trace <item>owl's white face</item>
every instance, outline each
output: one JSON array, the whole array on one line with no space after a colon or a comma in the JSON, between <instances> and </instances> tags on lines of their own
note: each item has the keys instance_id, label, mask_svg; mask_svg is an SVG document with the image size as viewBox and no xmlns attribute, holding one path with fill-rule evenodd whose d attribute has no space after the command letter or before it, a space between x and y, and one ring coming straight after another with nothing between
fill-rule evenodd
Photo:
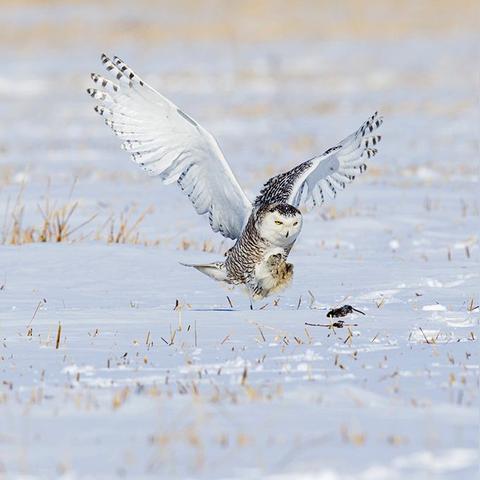
<instances>
[{"instance_id":1,"label":"owl's white face","mask_svg":"<svg viewBox=\"0 0 480 480\"><path fill-rule=\"evenodd\" d=\"M282 214L282 208L273 208L267 211L263 217L258 228L261 237L273 244L273 245L281 247L286 247L295 241L302 228L302 214L292 206L287 214Z\"/></svg>"}]
</instances>

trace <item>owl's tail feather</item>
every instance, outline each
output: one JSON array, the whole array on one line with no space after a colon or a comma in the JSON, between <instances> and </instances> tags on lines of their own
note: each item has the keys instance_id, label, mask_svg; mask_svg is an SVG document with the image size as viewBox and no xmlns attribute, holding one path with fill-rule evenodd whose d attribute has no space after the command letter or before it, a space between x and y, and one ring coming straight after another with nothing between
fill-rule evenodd
<instances>
[{"instance_id":1,"label":"owl's tail feather","mask_svg":"<svg viewBox=\"0 0 480 480\"><path fill-rule=\"evenodd\" d=\"M214 262L209 264L189 264L181 263L181 265L194 268L213 279L219 281L227 281L227 273L225 267L225 262Z\"/></svg>"}]
</instances>

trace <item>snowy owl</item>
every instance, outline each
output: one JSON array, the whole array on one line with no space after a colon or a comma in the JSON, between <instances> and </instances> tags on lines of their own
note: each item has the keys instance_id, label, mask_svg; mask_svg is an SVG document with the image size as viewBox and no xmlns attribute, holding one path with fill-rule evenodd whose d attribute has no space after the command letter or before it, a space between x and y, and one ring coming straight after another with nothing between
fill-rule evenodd
<instances>
[{"instance_id":1,"label":"snowy owl","mask_svg":"<svg viewBox=\"0 0 480 480\"><path fill-rule=\"evenodd\" d=\"M377 153L376 146L381 138L375 131L382 123L382 118L376 112L355 132L328 150L267 181L252 204L240 186L214 137L188 115L146 83L119 58L102 55L101 62L112 77L111 81L97 74L90 74L95 86L86 90L96 102L95 111L104 117L106 124L123 140L122 148L131 153L132 159L150 175L159 176L165 184L176 182L190 200L199 215L207 214L212 230L236 242L225 254L226 260L212 263L188 265L216 280L232 285L244 285L252 298L262 298L286 287L293 277L293 265L287 262L287 258L302 228L301 206L309 207L324 203L326 195L333 197L359 174L366 170L365 161Z\"/></svg>"}]
</instances>

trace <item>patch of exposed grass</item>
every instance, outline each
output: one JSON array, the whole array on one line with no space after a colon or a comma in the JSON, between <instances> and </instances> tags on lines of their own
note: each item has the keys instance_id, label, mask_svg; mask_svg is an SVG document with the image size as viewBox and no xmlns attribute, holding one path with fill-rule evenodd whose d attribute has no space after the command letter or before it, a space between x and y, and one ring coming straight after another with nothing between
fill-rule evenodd
<instances>
[{"instance_id":1,"label":"patch of exposed grass","mask_svg":"<svg viewBox=\"0 0 480 480\"><path fill-rule=\"evenodd\" d=\"M95 212L87 217L78 218L78 212L81 201L72 199L75 186L74 182L66 200L61 202L52 200L49 185L43 202L36 205L36 210L38 221L34 223L29 223L25 220L26 214L26 205L24 199L25 185L21 186L15 198L7 200L4 211L1 232L0 243L6 245L20 245L32 243L66 243L82 241L91 238L109 243L124 244L158 245L161 239L149 240L140 235L139 227L147 216L153 212L153 208L149 207L137 214L136 209L132 208L125 209L119 214L112 213L103 224L97 226L92 222L100 216L100 212Z\"/></svg>"}]
</instances>

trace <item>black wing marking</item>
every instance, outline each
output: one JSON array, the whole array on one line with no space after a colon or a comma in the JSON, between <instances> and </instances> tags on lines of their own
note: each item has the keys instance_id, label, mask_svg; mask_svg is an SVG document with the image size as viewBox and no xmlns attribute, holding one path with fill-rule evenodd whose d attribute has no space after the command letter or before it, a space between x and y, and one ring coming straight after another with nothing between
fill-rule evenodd
<instances>
[{"instance_id":1,"label":"black wing marking","mask_svg":"<svg viewBox=\"0 0 480 480\"><path fill-rule=\"evenodd\" d=\"M381 136L372 134L383 122L383 118L376 113L368 119L358 130L322 154L298 165L287 172L277 175L266 182L255 201L255 207L275 203L288 203L296 207L309 202L315 205L324 203L327 195L334 198L339 190L345 189L346 185L354 180L357 174L366 172L367 167L365 162L377 153L376 145L380 142Z\"/></svg>"}]
</instances>

